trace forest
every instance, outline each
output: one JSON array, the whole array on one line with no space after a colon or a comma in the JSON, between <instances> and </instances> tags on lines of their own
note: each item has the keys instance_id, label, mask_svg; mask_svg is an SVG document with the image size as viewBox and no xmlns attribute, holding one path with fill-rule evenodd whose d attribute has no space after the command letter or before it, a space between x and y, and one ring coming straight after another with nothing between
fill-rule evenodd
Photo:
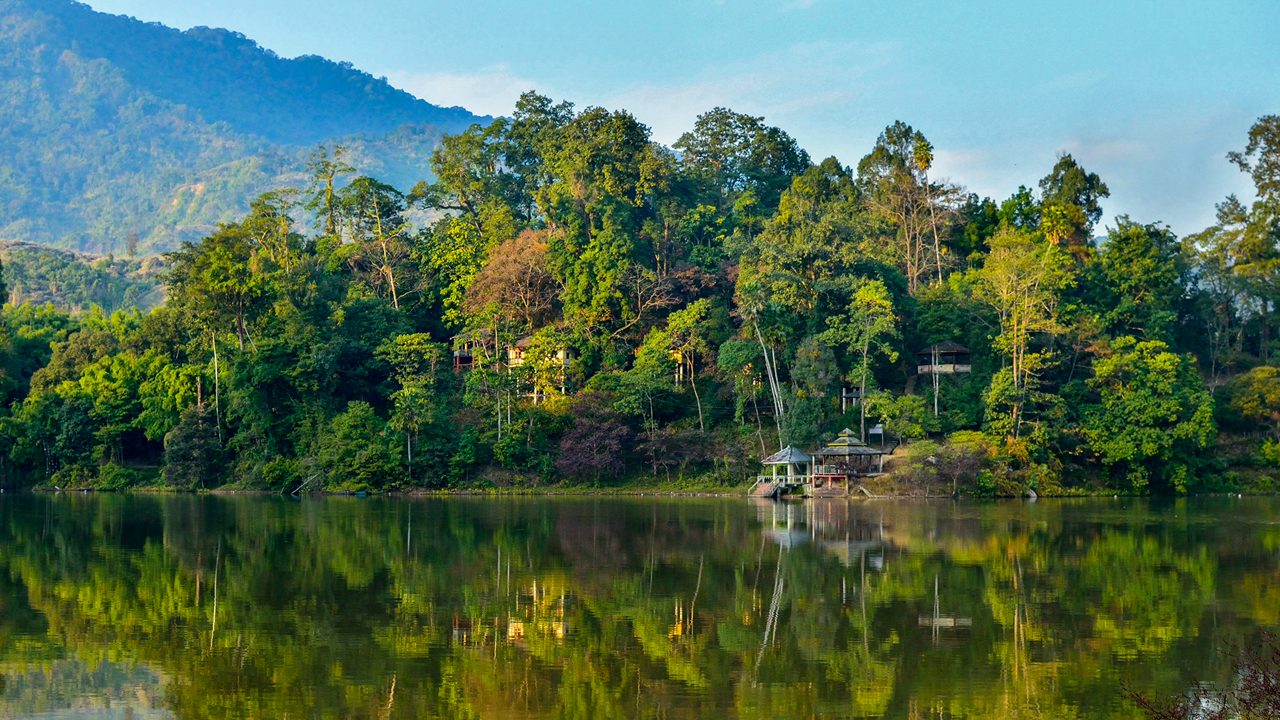
<instances>
[{"instance_id":1,"label":"forest","mask_svg":"<svg viewBox=\"0 0 1280 720\"><path fill-rule=\"evenodd\" d=\"M136 308L147 311L162 303L164 295L160 280L164 266L162 258L155 256L137 257L136 251L127 259L110 256L82 255L41 245L0 241L0 261L5 269L6 302L16 305L24 304L49 305L81 314L96 306L107 312L123 309Z\"/></svg>"},{"instance_id":2,"label":"forest","mask_svg":"<svg viewBox=\"0 0 1280 720\"><path fill-rule=\"evenodd\" d=\"M1280 475L1280 369L1275 363L1280 272L1280 116L1261 117L1228 159L1253 180L1257 199L1224 198L1212 227L1180 239L1155 219L1101 216L1108 185L1066 153L1035 183L1002 200L980 197L932 174L934 148L921 131L895 121L854 166L831 157L815 163L789 134L758 118L717 107L667 148L627 111L570 105L529 92L509 116L445 137L409 193L360 172L340 145L313 154L306 184L261 195L244 217L165 256L165 304L152 310L70 313L28 303L4 308L0 481L6 486L111 489L135 486L349 492L426 489L741 485L756 474L760 458L786 445L813 446L845 427L863 435L875 424L903 446L890 465L898 489L938 487L963 495L1272 492ZM932 347L965 351L965 372L920 374Z\"/></svg>"}]
</instances>

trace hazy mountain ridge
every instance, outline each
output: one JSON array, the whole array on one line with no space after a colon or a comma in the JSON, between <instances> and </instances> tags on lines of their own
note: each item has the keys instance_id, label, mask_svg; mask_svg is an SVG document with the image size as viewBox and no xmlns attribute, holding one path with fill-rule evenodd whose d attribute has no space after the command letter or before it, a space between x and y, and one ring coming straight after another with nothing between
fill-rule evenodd
<instances>
[{"instance_id":1,"label":"hazy mountain ridge","mask_svg":"<svg viewBox=\"0 0 1280 720\"><path fill-rule=\"evenodd\" d=\"M426 159L442 132L456 131L480 119L459 108L440 108L418 99L348 65L313 56L286 60L233 31L199 28L183 32L152 23L100 13L70 0L0 0L0 239L31 241L100 252L122 252L132 235L143 250L171 248L243 213L250 199L262 191L301 182L309 150L317 144L342 142L357 147L352 156L360 170L407 187L426 174Z\"/></svg>"}]
</instances>

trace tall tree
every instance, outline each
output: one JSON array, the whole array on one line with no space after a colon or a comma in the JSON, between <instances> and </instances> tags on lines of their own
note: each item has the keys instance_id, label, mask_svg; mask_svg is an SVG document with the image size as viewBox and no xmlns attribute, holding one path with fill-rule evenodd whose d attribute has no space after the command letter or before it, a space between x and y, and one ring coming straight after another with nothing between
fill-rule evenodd
<instances>
[{"instance_id":1,"label":"tall tree","mask_svg":"<svg viewBox=\"0 0 1280 720\"><path fill-rule=\"evenodd\" d=\"M671 352L679 368L678 373L680 377L687 378L695 398L700 430L706 430L702 400L698 388L697 379L700 363L709 365L710 348L708 340L711 301L704 298L695 301L684 308L674 312L669 316L666 330L670 343Z\"/></svg>"},{"instance_id":2,"label":"tall tree","mask_svg":"<svg viewBox=\"0 0 1280 720\"><path fill-rule=\"evenodd\" d=\"M611 112L601 108L588 108L556 131L557 141L543 151L551 181L539 192L551 225L548 246L549 265L563 289L561 295L567 319L590 334L633 327L650 311L671 304L667 296L669 267L644 264L653 254L641 252L644 218L653 212L654 196L667 182L671 168L670 157L649 142L649 129L626 112Z\"/></svg>"},{"instance_id":3,"label":"tall tree","mask_svg":"<svg viewBox=\"0 0 1280 720\"><path fill-rule=\"evenodd\" d=\"M982 298L997 312L1001 331L993 345L1009 362L1009 366L993 379L991 401L998 406L1008 406L1007 423L1000 423L1002 429L1016 439L1020 434L1026 406L1036 390L1038 375L1045 363L1047 353L1036 350L1035 341L1042 334L1052 335L1061 331L1058 309L1062 291L1073 282L1070 259L1061 248L1041 240L1031 233L1005 227L991 241L989 254L978 276Z\"/></svg>"},{"instance_id":4,"label":"tall tree","mask_svg":"<svg viewBox=\"0 0 1280 720\"><path fill-rule=\"evenodd\" d=\"M776 208L782 192L791 184L792 178L801 173L810 165L809 155L788 134L776 127L767 126L762 117L754 117L719 107L699 115L692 130L681 135L673 146L681 155L681 162L686 170L704 184L714 205L722 211L732 208L744 194L750 193L763 213L770 214Z\"/></svg>"},{"instance_id":5,"label":"tall tree","mask_svg":"<svg viewBox=\"0 0 1280 720\"><path fill-rule=\"evenodd\" d=\"M1085 233L1091 232L1102 216L1101 200L1110 196L1109 189L1097 174L1086 171L1068 152L1060 155L1050 173L1040 180L1041 202L1046 205L1061 205L1072 206L1079 209L1084 224L1075 229Z\"/></svg>"},{"instance_id":6,"label":"tall tree","mask_svg":"<svg viewBox=\"0 0 1280 720\"><path fill-rule=\"evenodd\" d=\"M186 243L178 250L168 256L169 265L168 290L170 303L189 312L213 332L234 332L241 350L249 338L249 325L265 308L271 284L267 276L256 271L255 257L259 251L259 238L249 221L224 226L199 243Z\"/></svg>"},{"instance_id":7,"label":"tall tree","mask_svg":"<svg viewBox=\"0 0 1280 720\"><path fill-rule=\"evenodd\" d=\"M389 425L404 434L405 440L406 461L412 475L415 442L422 428L431 421L437 407L437 376L444 354L443 348L424 333L398 335L386 342L379 350L379 355L393 367L392 378L399 388L390 395L394 406Z\"/></svg>"},{"instance_id":8,"label":"tall tree","mask_svg":"<svg viewBox=\"0 0 1280 720\"><path fill-rule=\"evenodd\" d=\"M895 260L907 278L909 292L915 294L930 277L940 282L944 269L942 234L944 225L954 212L951 206L959 195L954 189L931 184L927 174L933 163L933 148L924 135L905 123L897 121L882 132L871 152L858 163L858 182L864 200L871 211L888 223L893 232ZM950 201L944 206L943 199Z\"/></svg>"},{"instance_id":9,"label":"tall tree","mask_svg":"<svg viewBox=\"0 0 1280 720\"><path fill-rule=\"evenodd\" d=\"M325 237L336 238L339 231L340 210L339 206L338 185L341 177L355 172L355 168L346 162L347 149L340 145L331 149L323 146L314 151L309 160L307 169L310 176L307 191L306 208L321 220Z\"/></svg>"},{"instance_id":10,"label":"tall tree","mask_svg":"<svg viewBox=\"0 0 1280 720\"><path fill-rule=\"evenodd\" d=\"M1172 341L1189 281L1188 276L1189 268L1180 243L1168 228L1160 225L1140 225L1123 216L1117 219L1117 227L1111 231L1100 255L1099 265L1109 293L1103 310L1107 326L1118 335L1134 335L1150 340Z\"/></svg>"},{"instance_id":11,"label":"tall tree","mask_svg":"<svg viewBox=\"0 0 1280 720\"><path fill-rule=\"evenodd\" d=\"M899 339L898 320L891 293L881 280L865 280L858 283L846 312L841 315L827 318L829 329L825 334L826 341L834 345L843 345L855 358L848 377L851 383L859 387L860 438L866 440L866 402L869 384L873 381L874 363L878 356L893 362L899 357L894 342Z\"/></svg>"},{"instance_id":12,"label":"tall tree","mask_svg":"<svg viewBox=\"0 0 1280 720\"><path fill-rule=\"evenodd\" d=\"M510 172L506 159L508 121L500 119L484 127L475 125L459 134L445 136L432 155L430 164L435 181L419 183L410 194L410 200L431 209L456 213L472 226L481 246L513 237L520 224L528 222L517 196L521 186L518 178Z\"/></svg>"},{"instance_id":13,"label":"tall tree","mask_svg":"<svg viewBox=\"0 0 1280 720\"><path fill-rule=\"evenodd\" d=\"M1260 118L1250 129L1246 146L1243 151L1233 151L1228 154L1228 159L1244 172L1248 173L1253 181L1259 200L1265 202L1280 200L1280 115L1268 115Z\"/></svg>"},{"instance_id":14,"label":"tall tree","mask_svg":"<svg viewBox=\"0 0 1280 720\"><path fill-rule=\"evenodd\" d=\"M1248 211L1233 195L1217 206L1216 224L1187 238L1185 244L1193 261L1192 275L1194 284L1204 302L1197 320L1203 332L1211 379L1215 384L1220 373L1234 363L1232 359L1243 354L1245 336L1241 315L1251 305L1243 301L1247 288L1235 268L1243 262L1243 242Z\"/></svg>"},{"instance_id":15,"label":"tall tree","mask_svg":"<svg viewBox=\"0 0 1280 720\"><path fill-rule=\"evenodd\" d=\"M404 216L405 197L392 186L362 175L355 179L340 192L339 199L344 223L351 242L339 251L350 266L364 277L376 294L389 297L393 308L400 309L400 298L414 289L406 276L411 252L408 236L408 224Z\"/></svg>"},{"instance_id":16,"label":"tall tree","mask_svg":"<svg viewBox=\"0 0 1280 720\"><path fill-rule=\"evenodd\" d=\"M516 237L497 246L488 261L476 274L467 288L464 304L465 311L473 317L494 313L505 319L515 321L526 335L549 321L555 308L556 285L547 265L547 232L527 230Z\"/></svg>"}]
</instances>

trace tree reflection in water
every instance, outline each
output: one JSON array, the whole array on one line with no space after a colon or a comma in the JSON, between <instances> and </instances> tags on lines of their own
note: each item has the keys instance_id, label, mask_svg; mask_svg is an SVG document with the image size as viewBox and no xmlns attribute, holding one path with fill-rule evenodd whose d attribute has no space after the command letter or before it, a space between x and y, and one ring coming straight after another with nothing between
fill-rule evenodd
<instances>
[{"instance_id":1,"label":"tree reflection in water","mask_svg":"<svg viewBox=\"0 0 1280 720\"><path fill-rule=\"evenodd\" d=\"M1231 682L1231 664L1218 648L1248 644L1276 624L1275 588L1280 587L1280 502L1274 499L1106 500L971 504L839 500L783 505L735 500L491 499L360 500L343 498L292 500L259 497L5 496L0 507L0 717L76 709L76 717L111 717L106 708L128 706L135 716L193 718L476 718L789 717L1010 718L1137 717L1122 687L1167 697L1204 682Z\"/></svg>"}]
</instances>

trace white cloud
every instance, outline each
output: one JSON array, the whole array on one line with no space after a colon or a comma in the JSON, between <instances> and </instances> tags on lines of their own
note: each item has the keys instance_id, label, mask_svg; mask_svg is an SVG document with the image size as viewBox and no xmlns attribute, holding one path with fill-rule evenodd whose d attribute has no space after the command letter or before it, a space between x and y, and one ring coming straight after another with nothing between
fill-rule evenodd
<instances>
[{"instance_id":1,"label":"white cloud","mask_svg":"<svg viewBox=\"0 0 1280 720\"><path fill-rule=\"evenodd\" d=\"M768 123L782 127L804 141L804 130L842 122L841 114L869 89L873 72L892 62L899 48L893 43L858 45L851 43L815 42L794 45L782 51L704 70L688 80L634 85L612 94L602 105L630 109L640 120L651 126L655 140L669 144L690 128L698 115L717 106L729 107L737 111L765 117Z\"/></svg>"},{"instance_id":2,"label":"white cloud","mask_svg":"<svg viewBox=\"0 0 1280 720\"><path fill-rule=\"evenodd\" d=\"M522 93L531 90L547 92L542 84L514 73L506 64L484 68L474 72L445 72L433 73L389 72L385 74L391 84L433 104L445 106L457 105L478 114L495 116L508 115L512 112L516 101Z\"/></svg>"},{"instance_id":3,"label":"white cloud","mask_svg":"<svg viewBox=\"0 0 1280 720\"><path fill-rule=\"evenodd\" d=\"M1005 190L1007 179L991 150L984 148L938 148L934 154L934 165L930 174L934 179L962 185L970 191L985 195L998 195Z\"/></svg>"}]
</instances>

